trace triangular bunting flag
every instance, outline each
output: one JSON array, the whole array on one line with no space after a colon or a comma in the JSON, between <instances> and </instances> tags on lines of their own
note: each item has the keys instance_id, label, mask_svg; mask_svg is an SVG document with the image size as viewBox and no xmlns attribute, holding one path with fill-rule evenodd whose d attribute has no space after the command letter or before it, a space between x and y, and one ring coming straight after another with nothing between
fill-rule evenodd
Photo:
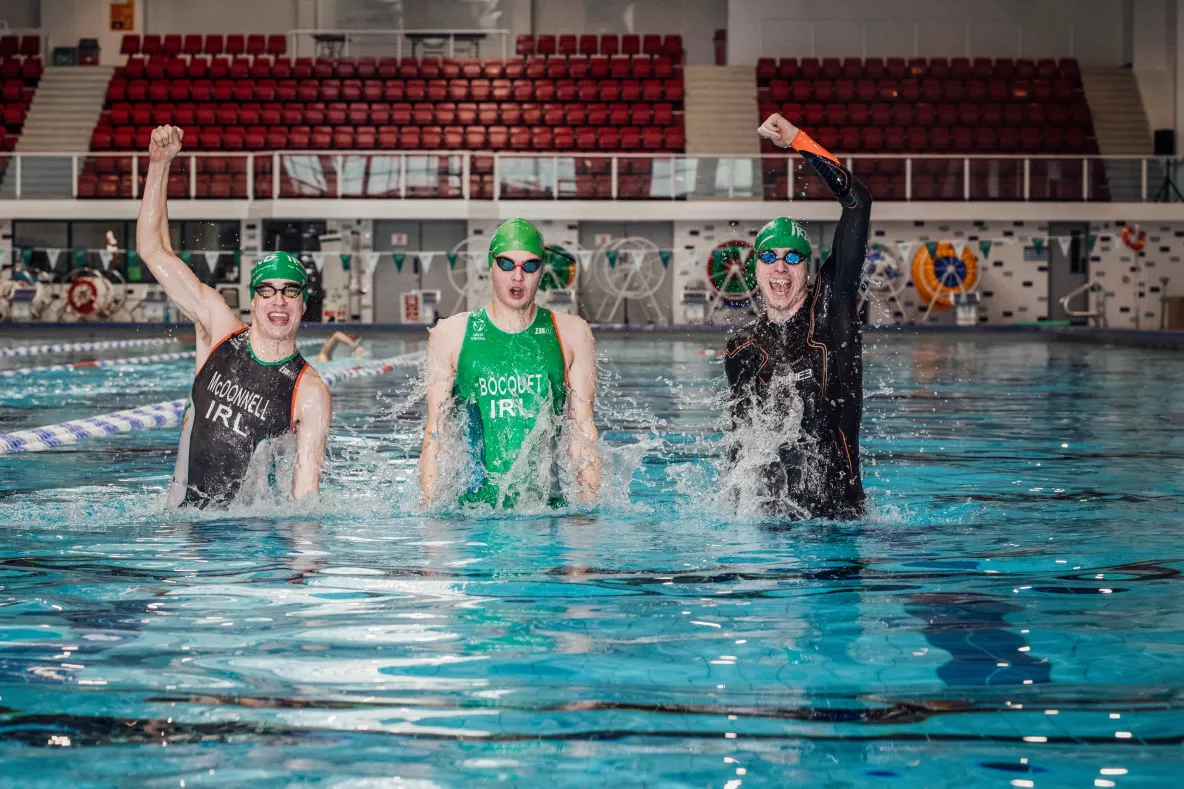
<instances>
[{"instance_id":1,"label":"triangular bunting flag","mask_svg":"<svg viewBox=\"0 0 1184 789\"><path fill-rule=\"evenodd\" d=\"M483 251L472 251L468 253L469 262L470 268L478 268L484 265L488 265L488 253Z\"/></svg>"},{"instance_id":2,"label":"triangular bunting flag","mask_svg":"<svg viewBox=\"0 0 1184 789\"><path fill-rule=\"evenodd\" d=\"M129 268L138 265L138 253L134 250L126 250L127 264Z\"/></svg>"},{"instance_id":3,"label":"triangular bunting flag","mask_svg":"<svg viewBox=\"0 0 1184 789\"><path fill-rule=\"evenodd\" d=\"M907 266L911 261L912 253L916 242L909 240L905 240L903 241L897 241L896 245L902 260Z\"/></svg>"},{"instance_id":4,"label":"triangular bunting flag","mask_svg":"<svg viewBox=\"0 0 1184 789\"><path fill-rule=\"evenodd\" d=\"M430 267L437 252L426 252L420 251L418 255L419 260L423 267L423 272L427 274L430 270Z\"/></svg>"},{"instance_id":5,"label":"triangular bunting flag","mask_svg":"<svg viewBox=\"0 0 1184 789\"><path fill-rule=\"evenodd\" d=\"M672 258L673 250L660 250L659 254L660 258L663 268L668 268Z\"/></svg>"},{"instance_id":6,"label":"triangular bunting flag","mask_svg":"<svg viewBox=\"0 0 1184 789\"><path fill-rule=\"evenodd\" d=\"M605 251L605 255L608 262L609 268L614 268L616 264L618 256L618 251L611 249Z\"/></svg>"},{"instance_id":7,"label":"triangular bunting flag","mask_svg":"<svg viewBox=\"0 0 1184 789\"><path fill-rule=\"evenodd\" d=\"M323 271L326 256L326 252L311 252L310 254L313 260L315 268L319 272Z\"/></svg>"},{"instance_id":8,"label":"triangular bunting flag","mask_svg":"<svg viewBox=\"0 0 1184 789\"><path fill-rule=\"evenodd\" d=\"M179 254L180 259L188 266L190 261L191 256L191 252L187 250L182 250Z\"/></svg>"},{"instance_id":9,"label":"triangular bunting flag","mask_svg":"<svg viewBox=\"0 0 1184 789\"><path fill-rule=\"evenodd\" d=\"M932 261L937 261L938 257L937 250L938 250L939 242L931 241L925 244L926 249Z\"/></svg>"},{"instance_id":10,"label":"triangular bunting flag","mask_svg":"<svg viewBox=\"0 0 1184 789\"><path fill-rule=\"evenodd\" d=\"M449 251L446 255L449 265L450 269L454 269L457 262L459 256L457 252L453 251Z\"/></svg>"},{"instance_id":11,"label":"triangular bunting flag","mask_svg":"<svg viewBox=\"0 0 1184 789\"><path fill-rule=\"evenodd\" d=\"M830 252L830 248L822 245L819 249L820 260L825 261L829 256Z\"/></svg>"},{"instance_id":12,"label":"triangular bunting flag","mask_svg":"<svg viewBox=\"0 0 1184 789\"><path fill-rule=\"evenodd\" d=\"M341 266L343 271L349 271L352 258L352 254L343 253L339 255Z\"/></svg>"},{"instance_id":13,"label":"triangular bunting flag","mask_svg":"<svg viewBox=\"0 0 1184 789\"><path fill-rule=\"evenodd\" d=\"M30 264L33 252L32 248L21 248L21 257L22 261L26 266Z\"/></svg>"},{"instance_id":14,"label":"triangular bunting flag","mask_svg":"<svg viewBox=\"0 0 1184 789\"><path fill-rule=\"evenodd\" d=\"M965 240L954 240L953 245L956 259L962 259L966 247L967 245Z\"/></svg>"},{"instance_id":15,"label":"triangular bunting flag","mask_svg":"<svg viewBox=\"0 0 1184 789\"><path fill-rule=\"evenodd\" d=\"M50 268L56 268L59 257L62 250L59 248L47 248L45 251L48 258ZM27 251L31 257L32 250L22 250L22 257L24 258L24 262L28 263L28 258L23 256Z\"/></svg>"},{"instance_id":16,"label":"triangular bunting flag","mask_svg":"<svg viewBox=\"0 0 1184 789\"><path fill-rule=\"evenodd\" d=\"M213 275L217 267L221 252L219 251L205 251L204 253L205 262L210 274Z\"/></svg>"},{"instance_id":17,"label":"triangular bunting flag","mask_svg":"<svg viewBox=\"0 0 1184 789\"><path fill-rule=\"evenodd\" d=\"M234 259L234 263L236 267L241 267L242 255L242 250L233 250Z\"/></svg>"},{"instance_id":18,"label":"triangular bunting flag","mask_svg":"<svg viewBox=\"0 0 1184 789\"><path fill-rule=\"evenodd\" d=\"M1087 238L1088 250L1092 255L1098 236L1094 234L1090 234Z\"/></svg>"},{"instance_id":19,"label":"triangular bunting flag","mask_svg":"<svg viewBox=\"0 0 1184 789\"><path fill-rule=\"evenodd\" d=\"M392 258L398 272L402 271L404 263L406 257L405 253L398 252L392 254Z\"/></svg>"},{"instance_id":20,"label":"triangular bunting flag","mask_svg":"<svg viewBox=\"0 0 1184 789\"><path fill-rule=\"evenodd\" d=\"M1056 238L1063 256L1067 258L1069 256L1073 238L1072 236L1057 236Z\"/></svg>"},{"instance_id":21,"label":"triangular bunting flag","mask_svg":"<svg viewBox=\"0 0 1184 789\"><path fill-rule=\"evenodd\" d=\"M1032 245L1038 254L1041 253L1045 245L1045 239L1041 237L1033 237L1031 241L1032 241Z\"/></svg>"},{"instance_id":22,"label":"triangular bunting flag","mask_svg":"<svg viewBox=\"0 0 1184 789\"><path fill-rule=\"evenodd\" d=\"M99 250L99 254L102 266L105 271L109 269L115 253L112 250L106 249Z\"/></svg>"},{"instance_id":23,"label":"triangular bunting flag","mask_svg":"<svg viewBox=\"0 0 1184 789\"><path fill-rule=\"evenodd\" d=\"M372 274L376 269L382 254L383 253L372 251L365 253L365 269L367 274Z\"/></svg>"},{"instance_id":24,"label":"triangular bunting flag","mask_svg":"<svg viewBox=\"0 0 1184 789\"><path fill-rule=\"evenodd\" d=\"M978 241L978 245L984 259L989 257L992 246L992 241L988 239Z\"/></svg>"},{"instance_id":25,"label":"triangular bunting flag","mask_svg":"<svg viewBox=\"0 0 1184 789\"><path fill-rule=\"evenodd\" d=\"M644 263L645 257L647 253L647 250L641 249L635 249L633 250L629 250L630 254L630 261L635 269L640 269Z\"/></svg>"},{"instance_id":26,"label":"triangular bunting flag","mask_svg":"<svg viewBox=\"0 0 1184 789\"><path fill-rule=\"evenodd\" d=\"M590 264L595 253L595 250L589 250L581 249L577 251L577 255L582 270L586 272Z\"/></svg>"}]
</instances>

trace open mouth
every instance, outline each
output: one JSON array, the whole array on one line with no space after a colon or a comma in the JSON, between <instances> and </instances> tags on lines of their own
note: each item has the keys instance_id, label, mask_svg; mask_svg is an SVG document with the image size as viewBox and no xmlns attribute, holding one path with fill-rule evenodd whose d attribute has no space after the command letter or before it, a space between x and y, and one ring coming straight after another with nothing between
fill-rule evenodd
<instances>
[{"instance_id":1,"label":"open mouth","mask_svg":"<svg viewBox=\"0 0 1184 789\"><path fill-rule=\"evenodd\" d=\"M525 293L525 289L520 286L511 286L509 289L509 293L510 297L514 300L518 300L524 297Z\"/></svg>"},{"instance_id":2,"label":"open mouth","mask_svg":"<svg viewBox=\"0 0 1184 789\"><path fill-rule=\"evenodd\" d=\"M266 315L268 322L275 327L287 327L290 323L291 319L288 313L280 311L269 311Z\"/></svg>"},{"instance_id":3,"label":"open mouth","mask_svg":"<svg viewBox=\"0 0 1184 789\"><path fill-rule=\"evenodd\" d=\"M778 298L788 298L791 291L791 285L788 279L771 279L769 282L769 290L772 295Z\"/></svg>"}]
</instances>

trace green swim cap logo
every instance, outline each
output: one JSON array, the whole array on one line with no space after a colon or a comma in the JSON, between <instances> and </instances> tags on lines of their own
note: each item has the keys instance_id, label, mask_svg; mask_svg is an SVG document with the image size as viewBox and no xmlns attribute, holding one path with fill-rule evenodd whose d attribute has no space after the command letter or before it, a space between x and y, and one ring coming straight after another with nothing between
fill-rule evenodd
<instances>
[{"instance_id":1,"label":"green swim cap logo","mask_svg":"<svg viewBox=\"0 0 1184 789\"><path fill-rule=\"evenodd\" d=\"M530 252L540 258L544 258L546 252L543 237L538 228L527 220L521 218L509 219L499 226L491 238L488 259L488 265L492 267L496 258L510 251L525 251Z\"/></svg>"},{"instance_id":2,"label":"green swim cap logo","mask_svg":"<svg viewBox=\"0 0 1184 789\"><path fill-rule=\"evenodd\" d=\"M785 217L779 217L766 224L759 232L754 246L757 255L771 249L788 248L797 252L807 259L811 258L812 250L809 238L803 225L795 220Z\"/></svg>"},{"instance_id":3,"label":"green swim cap logo","mask_svg":"<svg viewBox=\"0 0 1184 789\"><path fill-rule=\"evenodd\" d=\"M307 273L303 265L296 256L286 252L273 252L256 261L252 271L250 283L252 290L261 283L268 280L285 280L297 283L303 287L307 286Z\"/></svg>"}]
</instances>

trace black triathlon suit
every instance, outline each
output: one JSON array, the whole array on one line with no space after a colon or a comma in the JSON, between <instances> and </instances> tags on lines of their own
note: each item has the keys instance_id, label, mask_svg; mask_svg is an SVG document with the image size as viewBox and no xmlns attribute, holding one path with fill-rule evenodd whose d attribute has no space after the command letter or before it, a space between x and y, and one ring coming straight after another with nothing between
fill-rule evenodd
<instances>
[{"instance_id":1,"label":"black triathlon suit","mask_svg":"<svg viewBox=\"0 0 1184 789\"><path fill-rule=\"evenodd\" d=\"M862 410L861 322L858 310L858 292L867 247L872 199L866 187L839 163L812 150L800 150L843 206L828 258L822 264L802 308L785 324L771 323L764 314L735 333L728 339L725 365L732 396L733 423L746 422L749 409L775 407L778 395L769 384L797 373L796 391L803 405L802 432L806 440L784 445L778 451L779 461L764 467L763 493L774 501L770 515L799 516L804 508L813 518L854 519L863 514L865 498L860 473L859 438Z\"/></svg>"},{"instance_id":2,"label":"black triathlon suit","mask_svg":"<svg viewBox=\"0 0 1184 789\"><path fill-rule=\"evenodd\" d=\"M294 420L294 400L300 378L307 368L307 362L298 352L280 362L266 363L256 360L250 348L248 329L244 328L230 335L214 347L195 378L186 413L174 484L184 486L184 502L199 507L229 503L239 491L256 448L264 441L291 433Z\"/></svg>"}]
</instances>

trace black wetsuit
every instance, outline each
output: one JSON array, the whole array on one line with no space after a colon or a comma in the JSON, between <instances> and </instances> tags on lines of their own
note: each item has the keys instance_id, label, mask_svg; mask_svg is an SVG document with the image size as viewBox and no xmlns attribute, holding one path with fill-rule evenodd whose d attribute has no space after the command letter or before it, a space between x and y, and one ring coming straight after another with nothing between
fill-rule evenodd
<instances>
[{"instance_id":1,"label":"black wetsuit","mask_svg":"<svg viewBox=\"0 0 1184 789\"><path fill-rule=\"evenodd\" d=\"M813 166L843 206L829 255L822 265L801 309L785 324L773 324L764 314L729 337L725 364L733 400L732 413L734 423L750 419L749 409L775 407L778 395L770 385L798 373L797 394L803 399L802 440L781 446L778 461L764 468L765 494L773 499L772 515L800 515L803 509L815 518L852 519L862 515L865 500L860 473L859 436L862 411L861 323L858 311L858 292L867 246L872 198L864 185L838 162L813 150L800 151Z\"/></svg>"},{"instance_id":2,"label":"black wetsuit","mask_svg":"<svg viewBox=\"0 0 1184 789\"><path fill-rule=\"evenodd\" d=\"M229 502L238 493L255 450L262 442L291 432L294 419L294 401L299 380L307 368L307 362L298 352L281 362L266 363L256 360L250 348L248 329L242 329L226 338L214 347L195 378L186 414L174 483L184 486L184 502L201 507Z\"/></svg>"}]
</instances>

